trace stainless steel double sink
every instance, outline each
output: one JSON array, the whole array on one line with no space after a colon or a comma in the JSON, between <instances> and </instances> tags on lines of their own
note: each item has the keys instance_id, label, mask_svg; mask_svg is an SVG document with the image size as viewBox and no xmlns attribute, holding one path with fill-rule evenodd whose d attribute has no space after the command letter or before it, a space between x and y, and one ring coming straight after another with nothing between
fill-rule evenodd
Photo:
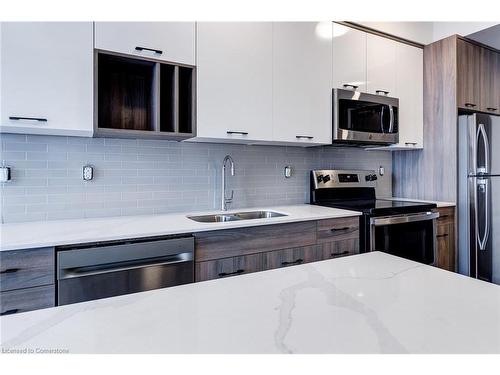
<instances>
[{"instance_id":1,"label":"stainless steel double sink","mask_svg":"<svg viewBox=\"0 0 500 375\"><path fill-rule=\"evenodd\" d=\"M281 217L288 215L281 213L273 211L246 211L244 212L239 212L223 214L202 215L198 216L186 216L190 219L197 222L208 223L225 222L229 222L242 220L246 220L259 219Z\"/></svg>"}]
</instances>

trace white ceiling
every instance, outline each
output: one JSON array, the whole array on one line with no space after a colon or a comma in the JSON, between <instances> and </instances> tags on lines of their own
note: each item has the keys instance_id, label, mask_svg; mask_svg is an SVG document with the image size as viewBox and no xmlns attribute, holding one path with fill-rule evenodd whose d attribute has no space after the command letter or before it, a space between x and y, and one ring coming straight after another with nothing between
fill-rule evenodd
<instances>
[{"instance_id":1,"label":"white ceiling","mask_svg":"<svg viewBox=\"0 0 500 375\"><path fill-rule=\"evenodd\" d=\"M482 43L493 47L500 50L500 24L496 25L469 35L467 37Z\"/></svg>"},{"instance_id":2,"label":"white ceiling","mask_svg":"<svg viewBox=\"0 0 500 375\"><path fill-rule=\"evenodd\" d=\"M356 22L368 27L423 44L428 44L454 34L465 36L476 33L480 30L486 29L498 24L495 22Z\"/></svg>"}]
</instances>

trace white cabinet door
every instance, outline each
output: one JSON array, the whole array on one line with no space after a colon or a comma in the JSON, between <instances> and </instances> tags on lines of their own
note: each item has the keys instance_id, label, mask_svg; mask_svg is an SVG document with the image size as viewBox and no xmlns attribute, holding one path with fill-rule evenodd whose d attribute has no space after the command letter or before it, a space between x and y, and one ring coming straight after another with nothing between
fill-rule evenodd
<instances>
[{"instance_id":1,"label":"white cabinet door","mask_svg":"<svg viewBox=\"0 0 500 375\"><path fill-rule=\"evenodd\" d=\"M93 54L92 23L28 22L6 22L1 24L1 132L91 136L93 132Z\"/></svg>"},{"instance_id":2,"label":"white cabinet door","mask_svg":"<svg viewBox=\"0 0 500 375\"><path fill-rule=\"evenodd\" d=\"M371 34L367 34L367 93L378 94L391 96L395 97L396 85L396 47L398 42L385 38Z\"/></svg>"},{"instance_id":3,"label":"white cabinet door","mask_svg":"<svg viewBox=\"0 0 500 375\"><path fill-rule=\"evenodd\" d=\"M272 141L272 23L261 22L219 23L202 22L197 24L197 138L216 139L240 143L255 141Z\"/></svg>"},{"instance_id":4,"label":"white cabinet door","mask_svg":"<svg viewBox=\"0 0 500 375\"><path fill-rule=\"evenodd\" d=\"M95 48L115 52L153 58L165 61L191 65L195 64L195 22L95 22Z\"/></svg>"},{"instance_id":5,"label":"white cabinet door","mask_svg":"<svg viewBox=\"0 0 500 375\"><path fill-rule=\"evenodd\" d=\"M396 86L395 91L393 96L399 98L399 143L389 146L371 148L377 150L387 150L389 151L423 149L423 50L403 43L397 43L396 48L396 62L395 66Z\"/></svg>"},{"instance_id":6,"label":"white cabinet door","mask_svg":"<svg viewBox=\"0 0 500 375\"><path fill-rule=\"evenodd\" d=\"M331 118L332 66L332 22L279 22L273 24L273 140L281 142L291 142L303 144L327 144L331 143L332 122Z\"/></svg>"},{"instance_id":7,"label":"white cabinet door","mask_svg":"<svg viewBox=\"0 0 500 375\"><path fill-rule=\"evenodd\" d=\"M423 50L419 48L408 45L399 42L397 46L396 67L396 95L399 99L399 146L413 148L423 148Z\"/></svg>"},{"instance_id":8,"label":"white cabinet door","mask_svg":"<svg viewBox=\"0 0 500 375\"><path fill-rule=\"evenodd\" d=\"M366 92L366 50L367 34L362 31L344 26L333 22L333 88L353 88L348 86L356 86L358 91Z\"/></svg>"}]
</instances>

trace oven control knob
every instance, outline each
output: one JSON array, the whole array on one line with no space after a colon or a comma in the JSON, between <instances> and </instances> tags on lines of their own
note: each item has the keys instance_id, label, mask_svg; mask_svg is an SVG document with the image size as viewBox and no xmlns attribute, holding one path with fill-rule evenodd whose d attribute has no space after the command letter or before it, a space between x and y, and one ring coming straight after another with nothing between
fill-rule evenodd
<instances>
[{"instance_id":1,"label":"oven control knob","mask_svg":"<svg viewBox=\"0 0 500 375\"><path fill-rule=\"evenodd\" d=\"M319 175L315 178L317 178L317 182L320 183L323 181L323 177L324 177L323 175Z\"/></svg>"},{"instance_id":2,"label":"oven control knob","mask_svg":"<svg viewBox=\"0 0 500 375\"><path fill-rule=\"evenodd\" d=\"M370 175L366 175L365 178L366 181L375 181L377 180L377 176L374 174L368 174Z\"/></svg>"},{"instance_id":3,"label":"oven control knob","mask_svg":"<svg viewBox=\"0 0 500 375\"><path fill-rule=\"evenodd\" d=\"M326 183L331 180L331 179L330 175L325 175L323 178L323 182Z\"/></svg>"},{"instance_id":4,"label":"oven control knob","mask_svg":"<svg viewBox=\"0 0 500 375\"><path fill-rule=\"evenodd\" d=\"M378 179L376 175L374 174L371 175L371 180L374 181L376 181Z\"/></svg>"}]
</instances>

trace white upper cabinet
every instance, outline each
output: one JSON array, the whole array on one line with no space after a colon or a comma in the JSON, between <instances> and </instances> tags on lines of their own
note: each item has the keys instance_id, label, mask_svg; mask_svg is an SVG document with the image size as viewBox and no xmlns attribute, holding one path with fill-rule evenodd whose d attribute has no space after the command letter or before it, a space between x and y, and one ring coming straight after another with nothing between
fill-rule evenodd
<instances>
[{"instance_id":1,"label":"white upper cabinet","mask_svg":"<svg viewBox=\"0 0 500 375\"><path fill-rule=\"evenodd\" d=\"M6 22L1 24L1 72L0 103L1 132L61 135L93 136L93 43L91 22L78 23L42 22Z\"/></svg>"},{"instance_id":2,"label":"white upper cabinet","mask_svg":"<svg viewBox=\"0 0 500 375\"><path fill-rule=\"evenodd\" d=\"M306 144L331 144L332 121L331 117L332 65L332 22L279 22L273 24L273 140L279 142L289 142Z\"/></svg>"},{"instance_id":3,"label":"white upper cabinet","mask_svg":"<svg viewBox=\"0 0 500 375\"><path fill-rule=\"evenodd\" d=\"M197 24L197 139L199 140L216 138L222 141L242 143L257 141L272 141L272 22L250 22L230 23L202 22Z\"/></svg>"},{"instance_id":4,"label":"white upper cabinet","mask_svg":"<svg viewBox=\"0 0 500 375\"><path fill-rule=\"evenodd\" d=\"M368 93L385 95L395 97L396 85L396 47L399 43L393 40L371 34L367 34L367 91Z\"/></svg>"},{"instance_id":5,"label":"white upper cabinet","mask_svg":"<svg viewBox=\"0 0 500 375\"><path fill-rule=\"evenodd\" d=\"M367 34L362 31L344 26L333 22L333 88L344 88L351 89L356 88L357 91L366 92L366 60Z\"/></svg>"},{"instance_id":6,"label":"white upper cabinet","mask_svg":"<svg viewBox=\"0 0 500 375\"><path fill-rule=\"evenodd\" d=\"M394 74L389 74L390 70L388 68L386 73L378 73L377 87L384 87L384 80L387 82L394 80L394 87L389 95L399 99L398 115L399 135L399 143L393 145L374 148L384 150L411 150L423 148L423 49L398 42L393 42L395 45L395 61L392 70ZM392 51L392 48L387 48L387 51ZM369 78L369 88L371 83ZM391 87L388 83L386 87Z\"/></svg>"},{"instance_id":7,"label":"white upper cabinet","mask_svg":"<svg viewBox=\"0 0 500 375\"><path fill-rule=\"evenodd\" d=\"M397 46L396 65L396 95L399 99L399 146L407 148L423 148L423 50L419 48L408 45L399 42Z\"/></svg>"},{"instance_id":8,"label":"white upper cabinet","mask_svg":"<svg viewBox=\"0 0 500 375\"><path fill-rule=\"evenodd\" d=\"M95 48L98 49L143 57L147 57L169 62L191 65L195 64L195 22L95 22Z\"/></svg>"}]
</instances>

